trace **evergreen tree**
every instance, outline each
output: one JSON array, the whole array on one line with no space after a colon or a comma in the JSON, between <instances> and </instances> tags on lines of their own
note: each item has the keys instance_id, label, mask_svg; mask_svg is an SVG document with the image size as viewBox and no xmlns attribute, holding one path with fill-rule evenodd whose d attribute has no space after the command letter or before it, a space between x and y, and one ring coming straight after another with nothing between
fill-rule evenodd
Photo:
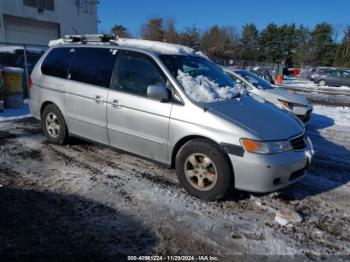
<instances>
[{"instance_id":1,"label":"evergreen tree","mask_svg":"<svg viewBox=\"0 0 350 262\"><path fill-rule=\"evenodd\" d=\"M315 28L311 34L311 50L312 60L311 62L313 65L332 66L334 62L336 49L332 37L333 31L332 26L326 23L320 23L322 24L317 24Z\"/></svg>"},{"instance_id":2,"label":"evergreen tree","mask_svg":"<svg viewBox=\"0 0 350 262\"><path fill-rule=\"evenodd\" d=\"M257 27L252 22L251 24L247 24L243 26L242 31L242 35L240 40L241 44L241 51L240 49L241 57L242 59L247 60L256 61L258 58L258 41L259 33Z\"/></svg>"},{"instance_id":3,"label":"evergreen tree","mask_svg":"<svg viewBox=\"0 0 350 262\"><path fill-rule=\"evenodd\" d=\"M302 25L296 30L295 35L296 47L295 52L293 56L293 62L294 62L296 66L300 66L307 65L311 64L311 51L310 53L311 46L310 44L311 34L308 28Z\"/></svg>"},{"instance_id":4,"label":"evergreen tree","mask_svg":"<svg viewBox=\"0 0 350 262\"><path fill-rule=\"evenodd\" d=\"M350 26L348 26L346 30L344 32L344 37L341 43L341 44L338 45L337 49L336 62L337 66L341 66L350 67Z\"/></svg>"},{"instance_id":5,"label":"evergreen tree","mask_svg":"<svg viewBox=\"0 0 350 262\"><path fill-rule=\"evenodd\" d=\"M194 24L192 27L188 27L179 35L178 40L180 44L190 47L194 47L198 48L200 44L200 33L196 26Z\"/></svg>"},{"instance_id":6,"label":"evergreen tree","mask_svg":"<svg viewBox=\"0 0 350 262\"><path fill-rule=\"evenodd\" d=\"M259 39L259 47L261 54L261 60L269 62L277 63L281 63L283 59L282 58L279 41L278 36L280 31L277 25L273 23L270 23L266 28L261 31Z\"/></svg>"},{"instance_id":7,"label":"evergreen tree","mask_svg":"<svg viewBox=\"0 0 350 262\"><path fill-rule=\"evenodd\" d=\"M233 58L233 57L238 46L238 37L236 37L235 29L232 27L224 27L220 28L218 25L214 25L209 30L204 33L201 39L201 49L210 56L214 58L214 57L225 58Z\"/></svg>"}]
</instances>

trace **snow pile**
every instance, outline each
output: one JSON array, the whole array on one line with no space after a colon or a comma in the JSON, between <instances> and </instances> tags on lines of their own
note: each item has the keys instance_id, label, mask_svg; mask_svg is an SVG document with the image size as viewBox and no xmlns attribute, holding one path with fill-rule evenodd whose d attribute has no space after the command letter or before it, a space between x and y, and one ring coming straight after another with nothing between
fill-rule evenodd
<instances>
[{"instance_id":1,"label":"snow pile","mask_svg":"<svg viewBox=\"0 0 350 262\"><path fill-rule=\"evenodd\" d=\"M285 226L289 224L295 224L300 223L304 220L303 219L300 214L291 209L287 208L286 208L277 212L275 218L275 222L276 222L282 226Z\"/></svg>"},{"instance_id":2,"label":"snow pile","mask_svg":"<svg viewBox=\"0 0 350 262\"><path fill-rule=\"evenodd\" d=\"M21 46L0 46L0 53L4 53L15 54L15 52L19 50L23 50L25 48ZM27 47L26 50L27 52L36 53L40 54L46 50L39 48Z\"/></svg>"},{"instance_id":3,"label":"snow pile","mask_svg":"<svg viewBox=\"0 0 350 262\"><path fill-rule=\"evenodd\" d=\"M5 109L4 112L0 112L0 123L3 122L18 120L22 119L29 118L32 116L29 109L27 100L24 100L22 107L18 108Z\"/></svg>"},{"instance_id":4,"label":"snow pile","mask_svg":"<svg viewBox=\"0 0 350 262\"><path fill-rule=\"evenodd\" d=\"M22 48L24 47L16 46L0 46L0 53L8 53L13 54L18 50L24 49Z\"/></svg>"},{"instance_id":5,"label":"snow pile","mask_svg":"<svg viewBox=\"0 0 350 262\"><path fill-rule=\"evenodd\" d=\"M293 88L293 87L296 88L315 89L316 90L321 89L319 90L326 89L338 90L340 89L345 90L349 90L350 88L350 87L346 86L337 87L329 86L321 86L313 82L314 81L295 79L285 79L283 82L282 86Z\"/></svg>"},{"instance_id":6,"label":"snow pile","mask_svg":"<svg viewBox=\"0 0 350 262\"><path fill-rule=\"evenodd\" d=\"M193 49L185 46L174 44L167 43L163 42L144 40L136 39L132 39L120 38L117 40L113 42L115 42L120 46L143 49L146 49L150 51L158 52L164 54L181 55L185 55L194 54L195 52Z\"/></svg>"},{"instance_id":7,"label":"snow pile","mask_svg":"<svg viewBox=\"0 0 350 262\"><path fill-rule=\"evenodd\" d=\"M240 91L238 88L229 86L223 87L219 87L219 85L213 81L210 80L206 77L202 75L195 77L190 76L188 73L185 73L178 69L178 74L177 79L182 85L186 93L194 100L198 102L207 102L205 103L220 101L228 99L231 99L240 95Z\"/></svg>"}]
</instances>

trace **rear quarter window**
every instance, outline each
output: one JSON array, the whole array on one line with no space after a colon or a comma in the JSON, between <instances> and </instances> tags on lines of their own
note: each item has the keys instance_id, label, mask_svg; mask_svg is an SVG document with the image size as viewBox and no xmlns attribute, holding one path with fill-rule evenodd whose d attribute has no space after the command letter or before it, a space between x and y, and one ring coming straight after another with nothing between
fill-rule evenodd
<instances>
[{"instance_id":1,"label":"rear quarter window","mask_svg":"<svg viewBox=\"0 0 350 262\"><path fill-rule=\"evenodd\" d=\"M66 78L68 73L69 66L73 55L73 52L71 52L71 48L56 48L51 50L44 60L43 64L42 62L41 70L43 74L56 77L62 78Z\"/></svg>"}]
</instances>

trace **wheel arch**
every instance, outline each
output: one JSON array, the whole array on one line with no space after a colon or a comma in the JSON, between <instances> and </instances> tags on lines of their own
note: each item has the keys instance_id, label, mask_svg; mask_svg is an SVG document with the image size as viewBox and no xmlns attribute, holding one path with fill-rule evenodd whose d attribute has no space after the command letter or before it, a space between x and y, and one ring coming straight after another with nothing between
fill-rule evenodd
<instances>
[{"instance_id":1,"label":"wheel arch","mask_svg":"<svg viewBox=\"0 0 350 262\"><path fill-rule=\"evenodd\" d=\"M56 103L52 101L48 100L44 102L43 102L40 108L40 117L42 117L42 115L44 111L44 110L48 105L52 104L54 105L59 109L63 116L66 122L66 120L64 112L60 106Z\"/></svg>"},{"instance_id":2,"label":"wheel arch","mask_svg":"<svg viewBox=\"0 0 350 262\"><path fill-rule=\"evenodd\" d=\"M61 106L57 103L55 103L55 102L51 100L48 100L46 101L41 104L40 111L40 118L42 121L42 115L44 111L44 110L47 106L53 104L51 105L55 105L58 108L62 115L66 125L69 131L69 128L67 120L65 113L65 112Z\"/></svg>"},{"instance_id":3,"label":"wheel arch","mask_svg":"<svg viewBox=\"0 0 350 262\"><path fill-rule=\"evenodd\" d=\"M218 142L210 138L204 136L198 135L189 135L180 139L175 145L172 150L171 157L171 164L170 162L171 168L174 168L175 166L176 157L179 151L183 145L192 140L197 139L203 139L218 146L227 157L228 157L227 153L224 151ZM230 160L231 167L232 169L232 165Z\"/></svg>"}]
</instances>

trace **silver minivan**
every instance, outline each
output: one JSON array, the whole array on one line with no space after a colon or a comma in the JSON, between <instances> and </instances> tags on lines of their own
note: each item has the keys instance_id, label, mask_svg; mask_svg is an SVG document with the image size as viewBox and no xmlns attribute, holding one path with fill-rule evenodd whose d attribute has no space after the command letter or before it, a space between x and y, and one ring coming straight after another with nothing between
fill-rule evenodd
<instances>
[{"instance_id":1,"label":"silver minivan","mask_svg":"<svg viewBox=\"0 0 350 262\"><path fill-rule=\"evenodd\" d=\"M107 145L175 168L181 185L191 194L201 199L212 200L223 198L234 188L254 192L271 192L289 185L304 176L313 156L312 142L306 136L303 124L297 119L267 103L262 103L238 89L231 78L218 66L213 63L203 55L183 46L142 40L126 39L112 40L102 36L99 41L91 41L83 35L55 41L35 66L31 78L32 83L30 104L32 115L41 121L44 133L50 142L63 145L70 136L74 136Z\"/></svg>"}]
</instances>

